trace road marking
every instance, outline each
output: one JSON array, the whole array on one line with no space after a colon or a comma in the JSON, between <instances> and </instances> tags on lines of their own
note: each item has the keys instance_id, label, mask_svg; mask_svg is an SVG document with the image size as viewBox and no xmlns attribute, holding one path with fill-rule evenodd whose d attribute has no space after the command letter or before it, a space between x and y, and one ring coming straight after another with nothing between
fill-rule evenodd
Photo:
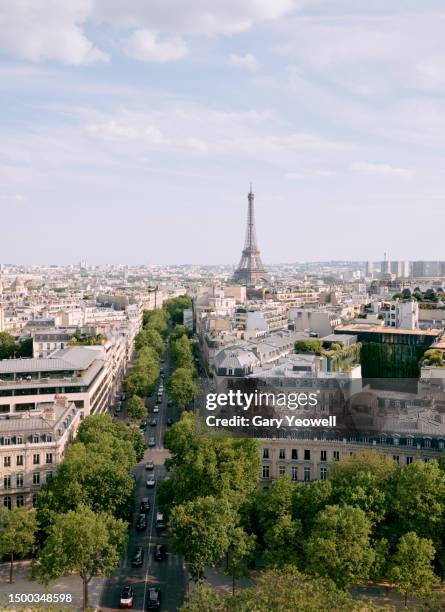
<instances>
[{"instance_id":1,"label":"road marking","mask_svg":"<svg viewBox=\"0 0 445 612\"><path fill-rule=\"evenodd\" d=\"M151 566L151 557L150 552L152 535L153 531L153 527L155 512L156 490L154 491L153 500L150 527L147 550L147 555L148 559L144 583L144 589L143 604L142 609L144 612L145 608L147 586L147 582L148 578L149 570ZM156 474L156 468L155 470L155 476Z\"/></svg>"}]
</instances>

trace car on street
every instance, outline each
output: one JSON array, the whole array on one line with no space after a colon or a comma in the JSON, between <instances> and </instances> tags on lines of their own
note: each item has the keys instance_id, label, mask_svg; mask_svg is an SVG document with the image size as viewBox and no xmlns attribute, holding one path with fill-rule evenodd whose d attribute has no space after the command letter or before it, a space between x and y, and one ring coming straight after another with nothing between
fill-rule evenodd
<instances>
[{"instance_id":1,"label":"car on street","mask_svg":"<svg viewBox=\"0 0 445 612\"><path fill-rule=\"evenodd\" d=\"M160 607L161 596L161 592L159 588L157 587L151 587L148 589L147 598L147 609L151 610L152 609L159 609Z\"/></svg>"},{"instance_id":2,"label":"car on street","mask_svg":"<svg viewBox=\"0 0 445 612\"><path fill-rule=\"evenodd\" d=\"M157 404L161 404L162 403L162 399L163 399L162 395L158 395L156 402Z\"/></svg>"},{"instance_id":3,"label":"car on street","mask_svg":"<svg viewBox=\"0 0 445 612\"><path fill-rule=\"evenodd\" d=\"M137 546L135 549L131 564L132 564L132 567L141 567L143 566L144 558L144 550L142 546Z\"/></svg>"},{"instance_id":4,"label":"car on street","mask_svg":"<svg viewBox=\"0 0 445 612\"><path fill-rule=\"evenodd\" d=\"M141 499L140 506L140 512L143 513L148 513L150 510L151 505L148 497L144 497Z\"/></svg>"},{"instance_id":5,"label":"car on street","mask_svg":"<svg viewBox=\"0 0 445 612\"><path fill-rule=\"evenodd\" d=\"M121 401L125 401L126 397L125 393L124 392L121 396Z\"/></svg>"},{"instance_id":6,"label":"car on street","mask_svg":"<svg viewBox=\"0 0 445 612\"><path fill-rule=\"evenodd\" d=\"M120 608L132 608L134 604L134 592L132 587L130 586L125 586L122 590L121 592L119 606L120 604Z\"/></svg>"},{"instance_id":7,"label":"car on street","mask_svg":"<svg viewBox=\"0 0 445 612\"><path fill-rule=\"evenodd\" d=\"M141 421L139 428L142 430L140 431L145 431L147 427L147 423L148 422L144 421L142 423Z\"/></svg>"},{"instance_id":8,"label":"car on street","mask_svg":"<svg viewBox=\"0 0 445 612\"><path fill-rule=\"evenodd\" d=\"M165 358L161 358L160 362L163 363L165 363Z\"/></svg>"},{"instance_id":9,"label":"car on street","mask_svg":"<svg viewBox=\"0 0 445 612\"><path fill-rule=\"evenodd\" d=\"M160 562L166 559L167 550L165 545L161 544L160 545L156 545L154 553L154 560Z\"/></svg>"},{"instance_id":10,"label":"car on street","mask_svg":"<svg viewBox=\"0 0 445 612\"><path fill-rule=\"evenodd\" d=\"M169 428L172 424L173 425L174 422L172 418L168 418L166 422L166 423Z\"/></svg>"},{"instance_id":11,"label":"car on street","mask_svg":"<svg viewBox=\"0 0 445 612\"><path fill-rule=\"evenodd\" d=\"M145 464L145 470L149 471L154 469L154 464L153 460L148 460Z\"/></svg>"},{"instance_id":12,"label":"car on street","mask_svg":"<svg viewBox=\"0 0 445 612\"><path fill-rule=\"evenodd\" d=\"M156 479L153 477L149 477L146 482L146 486L149 488L154 488L156 485Z\"/></svg>"},{"instance_id":13,"label":"car on street","mask_svg":"<svg viewBox=\"0 0 445 612\"><path fill-rule=\"evenodd\" d=\"M149 423L150 427L156 427L157 425L157 420L156 418L152 418Z\"/></svg>"},{"instance_id":14,"label":"car on street","mask_svg":"<svg viewBox=\"0 0 445 612\"><path fill-rule=\"evenodd\" d=\"M161 530L163 530L165 527L164 518L162 513L158 512L157 511L156 518L156 529Z\"/></svg>"},{"instance_id":15,"label":"car on street","mask_svg":"<svg viewBox=\"0 0 445 612\"><path fill-rule=\"evenodd\" d=\"M156 442L154 437L150 437L148 441L148 447L154 447L156 446Z\"/></svg>"},{"instance_id":16,"label":"car on street","mask_svg":"<svg viewBox=\"0 0 445 612\"><path fill-rule=\"evenodd\" d=\"M138 531L142 531L146 529L147 527L147 521L146 516L144 513L140 513L138 517L136 523L136 528Z\"/></svg>"},{"instance_id":17,"label":"car on street","mask_svg":"<svg viewBox=\"0 0 445 612\"><path fill-rule=\"evenodd\" d=\"M159 408L156 404L153 409L153 413L159 413Z\"/></svg>"}]
</instances>

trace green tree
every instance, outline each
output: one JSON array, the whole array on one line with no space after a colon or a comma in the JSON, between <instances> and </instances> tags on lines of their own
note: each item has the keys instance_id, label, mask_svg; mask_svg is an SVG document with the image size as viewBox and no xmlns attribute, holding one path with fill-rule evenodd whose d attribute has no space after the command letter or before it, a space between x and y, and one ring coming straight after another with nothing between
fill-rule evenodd
<instances>
[{"instance_id":1,"label":"green tree","mask_svg":"<svg viewBox=\"0 0 445 612\"><path fill-rule=\"evenodd\" d=\"M206 583L202 582L195 586L191 592L187 595L185 600L180 609L180 612L227 612L228 608L225 596L220 593Z\"/></svg>"},{"instance_id":2,"label":"green tree","mask_svg":"<svg viewBox=\"0 0 445 612\"><path fill-rule=\"evenodd\" d=\"M186 368L192 370L194 369L194 362L192 350L190 340L185 336L183 335L179 338L171 343L171 356L173 361L178 368Z\"/></svg>"},{"instance_id":3,"label":"green tree","mask_svg":"<svg viewBox=\"0 0 445 612\"><path fill-rule=\"evenodd\" d=\"M76 442L82 442L86 444L96 443L100 444L102 434L109 434L119 440L130 442L135 453L137 463L143 458L145 447L145 441L143 436L138 429L128 427L121 423L115 423L109 414L95 414L87 417L80 426L76 438Z\"/></svg>"},{"instance_id":4,"label":"green tree","mask_svg":"<svg viewBox=\"0 0 445 612\"><path fill-rule=\"evenodd\" d=\"M301 561L302 551L302 525L300 519L293 520L289 514L282 514L267 530L264 535L264 539L266 547L264 558L268 565L280 567L287 565L299 565Z\"/></svg>"},{"instance_id":5,"label":"green tree","mask_svg":"<svg viewBox=\"0 0 445 612\"><path fill-rule=\"evenodd\" d=\"M226 570L228 574L232 576L232 594L235 594L236 579L248 576L249 572L248 565L254 554L256 546L256 537L252 534L247 534L241 526L235 526L230 533L230 544L227 553L227 563Z\"/></svg>"},{"instance_id":6,"label":"green tree","mask_svg":"<svg viewBox=\"0 0 445 612\"><path fill-rule=\"evenodd\" d=\"M169 379L167 387L169 397L172 402L181 408L185 408L194 399L196 392L196 386L193 380L193 375L191 370L187 368L179 367L172 374Z\"/></svg>"},{"instance_id":7,"label":"green tree","mask_svg":"<svg viewBox=\"0 0 445 612\"><path fill-rule=\"evenodd\" d=\"M174 425L165 437L165 446L170 450L172 457L166 462L171 474L164 502L170 505L190 501L199 497L213 496L217 497L222 496L230 497L232 502L244 503L255 490L259 480L260 462L258 444L257 440L250 438L208 438L199 418L192 414L184 413L180 421Z\"/></svg>"},{"instance_id":8,"label":"green tree","mask_svg":"<svg viewBox=\"0 0 445 612\"><path fill-rule=\"evenodd\" d=\"M237 514L226 499L209 496L196 499L174 507L170 512L169 524L172 531L174 550L183 555L187 562L191 576L196 581L203 579L205 564L216 564L231 545L230 534L237 521Z\"/></svg>"},{"instance_id":9,"label":"green tree","mask_svg":"<svg viewBox=\"0 0 445 612\"><path fill-rule=\"evenodd\" d=\"M283 612L314 612L329 610L333 612L346 612L365 608L356 604L350 595L339 590L331 580L324 578L314 578L301 573L291 565L281 569L275 569L262 572L252 587L243 590L229 603L233 604L227 608L237 612L269 612L274 609ZM372 608L366 607L368 611Z\"/></svg>"},{"instance_id":10,"label":"green tree","mask_svg":"<svg viewBox=\"0 0 445 612\"><path fill-rule=\"evenodd\" d=\"M146 329L149 328L154 329L160 334L162 338L166 338L168 334L168 316L166 312L162 309L157 308L149 311L144 311L144 318L146 322L144 326Z\"/></svg>"},{"instance_id":11,"label":"green tree","mask_svg":"<svg viewBox=\"0 0 445 612\"><path fill-rule=\"evenodd\" d=\"M80 506L75 509L55 516L54 521L49 530L49 534L34 566L34 577L45 584L52 580L70 573L77 573L83 581L83 610L88 610L88 586L92 578L99 575L106 576L119 566L120 559L126 547L127 537L127 525L122 521L114 518L109 514L103 512L95 513L87 506Z\"/></svg>"},{"instance_id":12,"label":"green tree","mask_svg":"<svg viewBox=\"0 0 445 612\"><path fill-rule=\"evenodd\" d=\"M295 342L294 346L295 352L300 353L314 353L317 355L322 355L324 351L323 344L322 340L314 339L308 339L306 340L299 340Z\"/></svg>"},{"instance_id":13,"label":"green tree","mask_svg":"<svg viewBox=\"0 0 445 612\"><path fill-rule=\"evenodd\" d=\"M331 578L339 588L346 588L358 581L368 578L374 559L374 553L370 544L371 523L362 509L345 506L341 507L333 505L328 506L317 515L311 535L305 547L306 553L306 567L313 573Z\"/></svg>"},{"instance_id":14,"label":"green tree","mask_svg":"<svg viewBox=\"0 0 445 612\"><path fill-rule=\"evenodd\" d=\"M434 459L428 462L416 461L395 471L390 482L388 521L388 535L397 539L403 534L413 531L420 537L429 538L436 542L439 532L444 520L445 504L445 474Z\"/></svg>"},{"instance_id":15,"label":"green tree","mask_svg":"<svg viewBox=\"0 0 445 612\"><path fill-rule=\"evenodd\" d=\"M408 597L417 596L426 596L431 590L431 588L436 579L432 566L432 562L435 554L435 550L432 541L428 539L418 537L416 533L412 532L408 532L400 538L393 560L390 572L390 578L395 584L397 589L404 594L405 604L406 608Z\"/></svg>"},{"instance_id":16,"label":"green tree","mask_svg":"<svg viewBox=\"0 0 445 612\"><path fill-rule=\"evenodd\" d=\"M331 503L332 495L332 486L330 481L314 481L308 485L305 483L301 483L294 484L294 492L292 510L292 518L301 520L304 535L308 536L312 528L314 520L319 512Z\"/></svg>"},{"instance_id":17,"label":"green tree","mask_svg":"<svg viewBox=\"0 0 445 612\"><path fill-rule=\"evenodd\" d=\"M190 297L186 295L183 295L167 300L163 305L164 310L168 313L169 318L175 323L181 324L183 321L183 311L192 307L192 301Z\"/></svg>"},{"instance_id":18,"label":"green tree","mask_svg":"<svg viewBox=\"0 0 445 612\"><path fill-rule=\"evenodd\" d=\"M9 582L13 583L13 568L15 558L23 556L31 552L35 539L37 524L34 510L29 511L24 508L17 507L9 511L6 507L1 507L0 512L0 556L9 555L10 565Z\"/></svg>"},{"instance_id":19,"label":"green tree","mask_svg":"<svg viewBox=\"0 0 445 612\"><path fill-rule=\"evenodd\" d=\"M136 395L134 395L128 400L127 407L127 413L129 418L133 421L137 421L142 419L147 416L147 409L143 399Z\"/></svg>"},{"instance_id":20,"label":"green tree","mask_svg":"<svg viewBox=\"0 0 445 612\"><path fill-rule=\"evenodd\" d=\"M0 359L7 359L14 356L14 353L18 353L18 345L16 342L14 337L10 334L6 332L0 332Z\"/></svg>"},{"instance_id":21,"label":"green tree","mask_svg":"<svg viewBox=\"0 0 445 612\"><path fill-rule=\"evenodd\" d=\"M368 451L344 459L332 465L330 472L330 480L333 491L333 502L340 505L349 505L361 508L373 522L379 522L383 520L388 509L388 497L387 492L389 479L395 472L397 468L396 464L382 453Z\"/></svg>"},{"instance_id":22,"label":"green tree","mask_svg":"<svg viewBox=\"0 0 445 612\"><path fill-rule=\"evenodd\" d=\"M137 351L138 351L145 346L153 348L160 357L163 353L164 347L163 341L161 336L157 330L151 327L142 330L136 335L135 340L135 347Z\"/></svg>"},{"instance_id":23,"label":"green tree","mask_svg":"<svg viewBox=\"0 0 445 612\"><path fill-rule=\"evenodd\" d=\"M178 339L183 336L190 337L192 333L190 329L183 325L179 324L177 324L173 329L170 334L169 340L170 344Z\"/></svg>"}]
</instances>

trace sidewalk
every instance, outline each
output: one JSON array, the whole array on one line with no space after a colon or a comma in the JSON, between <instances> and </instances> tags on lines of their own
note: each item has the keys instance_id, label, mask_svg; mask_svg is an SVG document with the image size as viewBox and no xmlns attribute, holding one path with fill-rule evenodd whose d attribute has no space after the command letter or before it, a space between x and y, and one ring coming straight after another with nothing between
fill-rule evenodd
<instances>
[{"instance_id":1,"label":"sidewalk","mask_svg":"<svg viewBox=\"0 0 445 612\"><path fill-rule=\"evenodd\" d=\"M23 595L30 594L57 594L72 595L72 601L67 603L55 604L59 609L82 610L82 582L80 577L73 575L65 577L52 581L47 587L39 583L30 580L29 575L31 568L31 562L27 560L14 563L14 580L13 584L9 584L9 563L0 563L0 609L12 610L16 609L33 608L39 606L45 607L50 605L43 602L41 604L29 602L11 603L10 598L11 595L19 594ZM94 609L99 607L100 598L104 583L104 579L100 577L92 579L89 585L89 606Z\"/></svg>"}]
</instances>

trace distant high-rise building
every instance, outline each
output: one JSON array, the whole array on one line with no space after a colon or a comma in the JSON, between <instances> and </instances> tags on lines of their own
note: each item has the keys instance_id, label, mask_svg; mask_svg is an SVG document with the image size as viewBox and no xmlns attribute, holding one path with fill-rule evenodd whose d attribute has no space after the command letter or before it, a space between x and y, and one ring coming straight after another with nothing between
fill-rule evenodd
<instances>
[{"instance_id":1,"label":"distant high-rise building","mask_svg":"<svg viewBox=\"0 0 445 612\"><path fill-rule=\"evenodd\" d=\"M245 243L240 262L234 274L233 280L248 285L267 278L267 272L262 263L259 250L257 245L256 238L254 211L254 196L251 185L248 197L248 210L246 236Z\"/></svg>"}]
</instances>

